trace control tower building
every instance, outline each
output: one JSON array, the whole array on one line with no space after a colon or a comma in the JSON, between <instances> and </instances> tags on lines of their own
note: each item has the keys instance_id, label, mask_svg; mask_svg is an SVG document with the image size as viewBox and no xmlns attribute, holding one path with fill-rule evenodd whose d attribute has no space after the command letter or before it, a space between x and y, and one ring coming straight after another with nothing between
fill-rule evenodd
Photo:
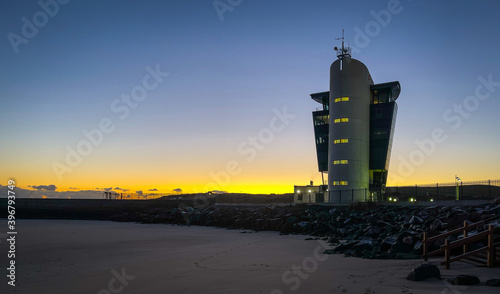
<instances>
[{"instance_id":1,"label":"control tower building","mask_svg":"<svg viewBox=\"0 0 500 294\"><path fill-rule=\"evenodd\" d=\"M313 112L313 119L319 172L328 172L328 184L323 186L324 190L320 201L314 202L343 202L379 200L384 192L387 179L391 149L397 110L396 100L400 93L400 85L397 81L379 84L374 84L372 77L367 67L361 62L352 58L350 48L344 48L344 41L341 49L336 48L338 59L331 64L330 71L330 90L326 92L311 94L311 98L324 106L322 110Z\"/></svg>"}]
</instances>

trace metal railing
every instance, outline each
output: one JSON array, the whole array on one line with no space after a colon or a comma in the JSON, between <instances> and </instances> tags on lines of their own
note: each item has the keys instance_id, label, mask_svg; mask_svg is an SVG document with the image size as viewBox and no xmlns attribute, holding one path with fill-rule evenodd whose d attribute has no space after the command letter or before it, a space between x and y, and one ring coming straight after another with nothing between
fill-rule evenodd
<instances>
[{"instance_id":1,"label":"metal railing","mask_svg":"<svg viewBox=\"0 0 500 294\"><path fill-rule=\"evenodd\" d=\"M463 181L456 183L440 183L409 186L404 186L386 187L385 192L385 197L397 198L400 200L406 200L413 197L416 200L431 200L438 201L443 200L491 200L500 197L500 180L483 180L481 181ZM457 190L458 192L458 199L457 198Z\"/></svg>"}]
</instances>

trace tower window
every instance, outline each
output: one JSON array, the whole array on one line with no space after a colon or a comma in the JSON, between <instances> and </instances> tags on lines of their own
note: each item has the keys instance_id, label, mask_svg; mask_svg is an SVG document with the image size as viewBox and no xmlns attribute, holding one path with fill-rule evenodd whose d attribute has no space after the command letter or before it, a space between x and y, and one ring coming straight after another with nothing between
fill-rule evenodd
<instances>
[{"instance_id":1,"label":"tower window","mask_svg":"<svg viewBox=\"0 0 500 294\"><path fill-rule=\"evenodd\" d=\"M341 102L345 102L349 101L349 97L338 97L340 98L335 98L334 102L336 103Z\"/></svg>"},{"instance_id":2,"label":"tower window","mask_svg":"<svg viewBox=\"0 0 500 294\"><path fill-rule=\"evenodd\" d=\"M341 185L345 186L348 185L348 181L334 181L333 184L335 186Z\"/></svg>"},{"instance_id":3,"label":"tower window","mask_svg":"<svg viewBox=\"0 0 500 294\"><path fill-rule=\"evenodd\" d=\"M334 123L338 123L349 122L349 118L336 118L338 119L334 119Z\"/></svg>"},{"instance_id":4,"label":"tower window","mask_svg":"<svg viewBox=\"0 0 500 294\"><path fill-rule=\"evenodd\" d=\"M333 164L336 165L340 165L338 164L344 165L348 164L348 160L334 160Z\"/></svg>"}]
</instances>

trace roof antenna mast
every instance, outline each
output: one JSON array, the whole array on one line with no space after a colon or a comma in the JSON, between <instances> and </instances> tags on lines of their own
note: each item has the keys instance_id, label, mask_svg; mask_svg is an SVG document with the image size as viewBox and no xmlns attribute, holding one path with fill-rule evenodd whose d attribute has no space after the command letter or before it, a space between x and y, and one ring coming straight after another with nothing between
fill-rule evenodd
<instances>
[{"instance_id":1,"label":"roof antenna mast","mask_svg":"<svg viewBox=\"0 0 500 294\"><path fill-rule=\"evenodd\" d=\"M337 53L337 57L342 60L346 57L350 58L351 56L351 49L349 46L345 47L344 46L344 29L342 29L342 37L340 38L335 38L335 40L342 40L342 47L340 50L338 47L334 47L334 51L335 49Z\"/></svg>"}]
</instances>

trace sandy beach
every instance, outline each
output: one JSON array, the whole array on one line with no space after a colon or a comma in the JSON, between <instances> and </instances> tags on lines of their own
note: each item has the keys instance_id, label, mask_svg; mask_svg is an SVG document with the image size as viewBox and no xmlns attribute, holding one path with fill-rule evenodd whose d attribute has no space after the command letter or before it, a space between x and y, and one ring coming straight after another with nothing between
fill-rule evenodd
<instances>
[{"instance_id":1,"label":"sandy beach","mask_svg":"<svg viewBox=\"0 0 500 294\"><path fill-rule=\"evenodd\" d=\"M405 279L410 271L424 260L367 260L336 255L321 255L327 245L322 241L305 241L306 236L281 236L276 232L243 233L239 230L230 230L205 227L184 227L168 225L150 225L96 221L35 220L19 220L16 248L16 287L8 286L6 276L2 275L1 293L71 293L75 294L84 293L262 293L270 294L289 293L490 293L498 293L498 288L483 286L453 286L443 280L431 279L421 282L413 282ZM460 274L472 274L478 276L482 282L492 278L500 278L500 268L491 269L479 268L463 263L453 263L451 270L440 269L444 278ZM2 268L6 267L8 246L4 235L0 243ZM436 264L440 259L433 260Z\"/></svg>"}]
</instances>

